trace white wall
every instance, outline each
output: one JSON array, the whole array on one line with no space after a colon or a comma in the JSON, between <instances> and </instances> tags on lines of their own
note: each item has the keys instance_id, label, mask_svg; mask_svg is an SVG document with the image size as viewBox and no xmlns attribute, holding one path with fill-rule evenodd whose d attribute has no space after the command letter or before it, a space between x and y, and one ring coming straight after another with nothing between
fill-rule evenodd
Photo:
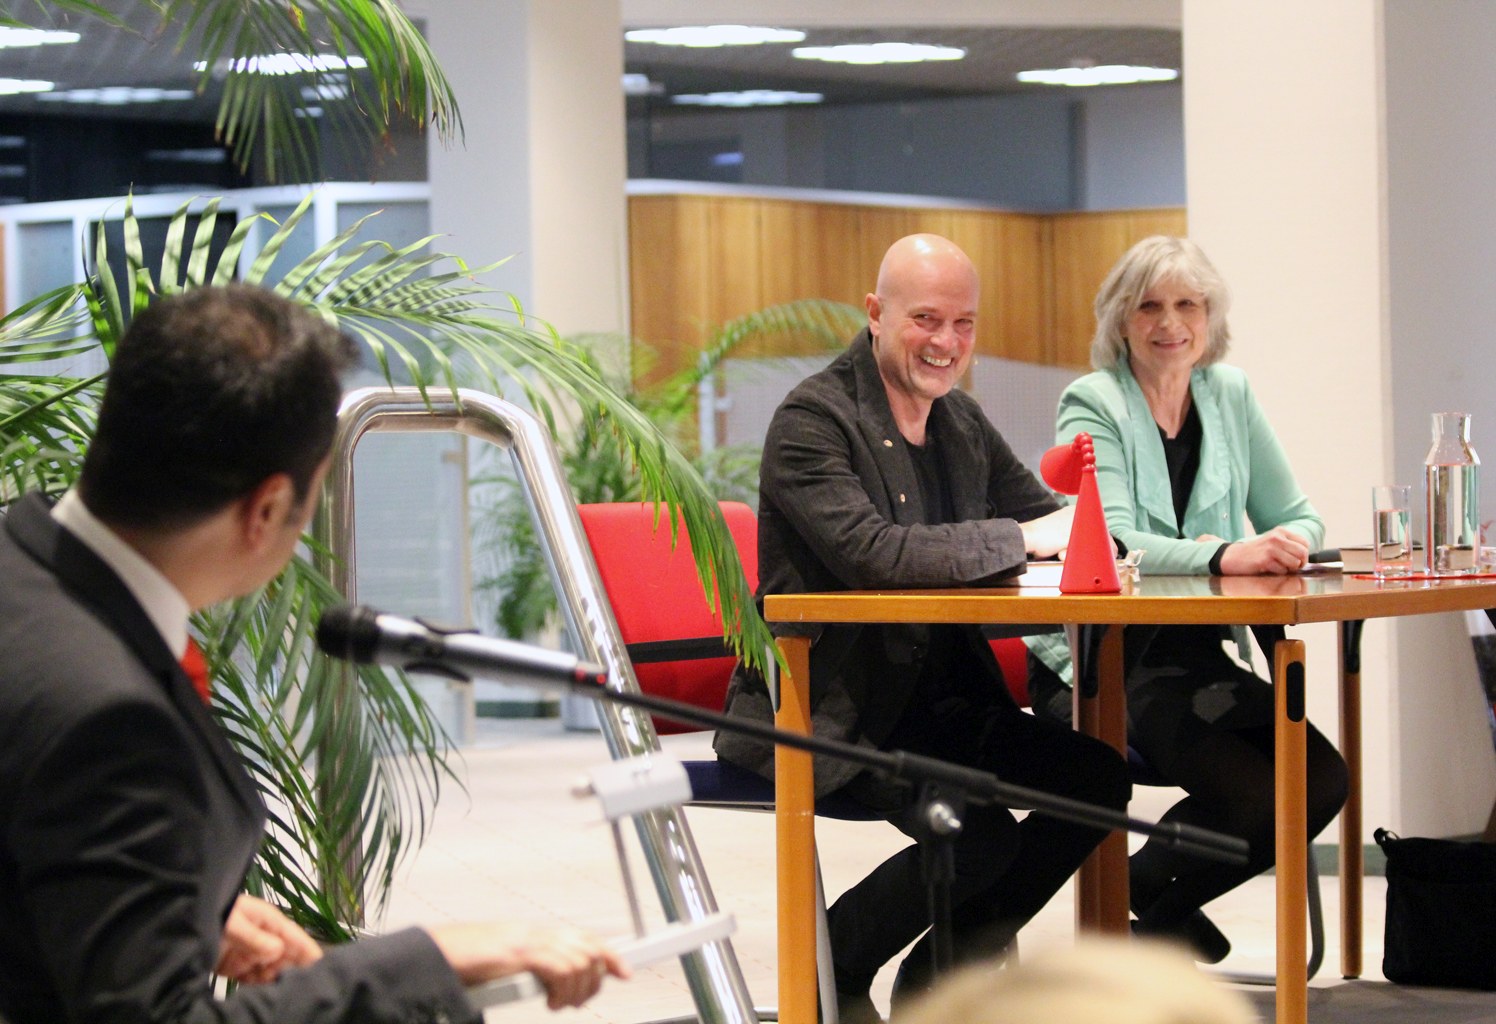
<instances>
[{"instance_id":1,"label":"white wall","mask_svg":"<svg viewBox=\"0 0 1496 1024\"><path fill-rule=\"evenodd\" d=\"M433 140L429 156L432 230L445 235L439 245L476 265L501 259L510 261L485 277L494 287L514 294L529 311L556 325L564 333L621 331L628 322L625 183L621 27L617 0L503 0L419 0L407 5L411 14L424 18L432 47L460 99L465 129L464 142L447 149Z\"/></svg>"},{"instance_id":2,"label":"white wall","mask_svg":"<svg viewBox=\"0 0 1496 1024\"><path fill-rule=\"evenodd\" d=\"M1496 292L1489 277L1496 262L1496 206L1491 169L1496 166L1496 67L1489 56L1496 43L1496 4L1467 0L1385 0L1389 361L1385 392L1391 399L1392 475L1417 486L1430 442L1429 413L1447 409L1471 411L1473 444L1490 461L1496 458L1496 404L1491 400L1496 373ZM1408 834L1439 834L1447 822L1458 832L1479 832L1489 811L1496 768L1483 703L1464 652L1465 622L1452 616L1426 617L1404 627L1396 664L1402 691L1393 709L1402 781L1401 817ZM1483 520L1496 519L1496 473L1485 472L1481 485Z\"/></svg>"},{"instance_id":3,"label":"white wall","mask_svg":"<svg viewBox=\"0 0 1496 1024\"><path fill-rule=\"evenodd\" d=\"M1426 205L1442 202L1425 188L1389 190L1389 156L1419 142L1384 116L1384 60L1413 77L1457 73L1437 46L1423 52L1382 27L1382 0L1263 0L1250 4L1184 0L1186 166L1191 229L1235 290L1233 361L1247 369L1304 487L1329 523L1329 544L1363 542L1368 534L1368 488L1404 472L1398 445L1423 445L1427 426L1408 442L1393 371L1397 359L1435 366L1451 342L1442 336L1411 343L1390 329L1390 310L1400 301L1423 300L1405 266L1440 256L1452 239L1409 239L1389 250L1388 225L1423 218ZM1459 615L1367 624L1363 650L1366 824L1388 824L1407 834L1456 834L1480 831L1496 791L1491 736L1476 703L1473 658ZM1310 717L1326 731L1334 729L1335 637L1329 626L1296 630L1309 642ZM1455 4L1407 1L1405 15L1462 30L1448 15ZM1448 273L1469 275L1479 253L1450 249ZM1457 764L1465 776L1457 793L1440 764ZM1460 164L1468 176L1484 165Z\"/></svg>"}]
</instances>

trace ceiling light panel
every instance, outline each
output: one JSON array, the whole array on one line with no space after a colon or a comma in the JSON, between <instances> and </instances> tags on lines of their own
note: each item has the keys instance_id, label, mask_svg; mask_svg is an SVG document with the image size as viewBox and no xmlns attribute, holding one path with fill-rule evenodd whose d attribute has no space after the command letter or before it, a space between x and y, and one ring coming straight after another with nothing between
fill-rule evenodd
<instances>
[{"instance_id":1,"label":"ceiling light panel","mask_svg":"<svg viewBox=\"0 0 1496 1024\"><path fill-rule=\"evenodd\" d=\"M120 86L94 89L77 89L43 93L35 98L41 101L112 106L146 103L187 101L193 99L196 94L191 90L172 90L156 88L139 88ZM0 80L0 95L5 92L4 81Z\"/></svg>"},{"instance_id":2,"label":"ceiling light panel","mask_svg":"<svg viewBox=\"0 0 1496 1024\"><path fill-rule=\"evenodd\" d=\"M792 52L795 58L862 65L960 60L965 57L967 51L962 48L901 42L880 42L869 44L846 44L795 48Z\"/></svg>"},{"instance_id":3,"label":"ceiling light panel","mask_svg":"<svg viewBox=\"0 0 1496 1024\"><path fill-rule=\"evenodd\" d=\"M795 43L803 41L806 35L802 31L743 25L711 25L707 26L686 26L662 29L648 29L632 30L625 33L626 40L631 42L703 48L730 46Z\"/></svg>"},{"instance_id":4,"label":"ceiling light panel","mask_svg":"<svg viewBox=\"0 0 1496 1024\"><path fill-rule=\"evenodd\" d=\"M753 90L712 92L705 94L678 94L670 98L674 104L737 108L757 106L774 106L821 103L824 97L821 93L760 89Z\"/></svg>"},{"instance_id":5,"label":"ceiling light panel","mask_svg":"<svg viewBox=\"0 0 1496 1024\"><path fill-rule=\"evenodd\" d=\"M1126 65L1102 65L1100 66L1041 69L1019 72L1016 77L1022 82L1076 87L1135 84L1146 82L1172 81L1179 76L1175 69Z\"/></svg>"},{"instance_id":6,"label":"ceiling light panel","mask_svg":"<svg viewBox=\"0 0 1496 1024\"><path fill-rule=\"evenodd\" d=\"M10 78L0 78L0 95L16 95L26 93L46 93L54 88L55 83L47 81Z\"/></svg>"},{"instance_id":7,"label":"ceiling light panel","mask_svg":"<svg viewBox=\"0 0 1496 1024\"><path fill-rule=\"evenodd\" d=\"M213 69L218 72L230 71L277 75L361 69L368 65L364 58L355 55L345 58L336 54L321 54L279 53L257 55L219 62ZM194 70L201 72L207 69L206 62L199 61L194 63Z\"/></svg>"},{"instance_id":8,"label":"ceiling light panel","mask_svg":"<svg viewBox=\"0 0 1496 1024\"><path fill-rule=\"evenodd\" d=\"M79 33L67 31L57 31L0 26L0 48L14 48L77 43L81 37Z\"/></svg>"}]
</instances>

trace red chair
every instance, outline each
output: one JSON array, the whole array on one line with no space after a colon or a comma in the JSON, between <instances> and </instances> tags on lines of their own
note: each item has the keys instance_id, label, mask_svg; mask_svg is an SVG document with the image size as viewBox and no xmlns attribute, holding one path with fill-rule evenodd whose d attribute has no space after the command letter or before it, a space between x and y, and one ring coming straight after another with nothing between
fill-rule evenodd
<instances>
[{"instance_id":1,"label":"red chair","mask_svg":"<svg viewBox=\"0 0 1496 1024\"><path fill-rule=\"evenodd\" d=\"M736 660L724 644L720 606L708 606L683 524L673 542L667 508L649 503L611 503L579 505L579 515L642 691L715 711L722 710L728 681ZM720 507L738 551L750 591L757 587L758 574L755 512L742 502L722 502ZM698 727L655 716L655 727L660 734L695 731Z\"/></svg>"},{"instance_id":2,"label":"red chair","mask_svg":"<svg viewBox=\"0 0 1496 1024\"><path fill-rule=\"evenodd\" d=\"M1020 708L1027 708L1030 702L1028 688L1027 661L1027 647L1022 638L1011 638L989 639L989 643L996 658L1009 691L1013 698Z\"/></svg>"},{"instance_id":3,"label":"red chair","mask_svg":"<svg viewBox=\"0 0 1496 1024\"><path fill-rule=\"evenodd\" d=\"M722 710L728 681L736 661L723 644L721 612L707 602L683 526L673 544L666 511L662 506L657 523L655 506L649 503L580 504L579 516L641 690L715 711ZM753 773L723 761L705 760L683 762L692 786L692 806L742 810L773 811L773 784ZM724 501L720 506L740 557L751 590L757 586L757 519L747 504ZM835 999L825 927L825 906L817 867L818 960L822 1007L834 1007ZM834 795L817 802L816 814L846 820L881 820L877 815L848 798ZM664 734L699 728L655 716L656 729ZM823 1014L828 1023L836 1020L834 1009Z\"/></svg>"}]
</instances>

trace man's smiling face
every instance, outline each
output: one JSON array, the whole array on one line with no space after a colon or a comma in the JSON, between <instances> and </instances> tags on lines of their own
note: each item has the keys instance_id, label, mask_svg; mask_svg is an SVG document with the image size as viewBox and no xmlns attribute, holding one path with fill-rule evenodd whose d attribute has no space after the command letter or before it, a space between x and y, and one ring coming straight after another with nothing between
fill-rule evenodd
<instances>
[{"instance_id":1,"label":"man's smiling face","mask_svg":"<svg viewBox=\"0 0 1496 1024\"><path fill-rule=\"evenodd\" d=\"M958 264L935 255L911 264L893 287L868 297L869 324L878 366L892 404L910 403L924 408L950 391L968 368L974 346L978 289L976 278L968 264Z\"/></svg>"}]
</instances>

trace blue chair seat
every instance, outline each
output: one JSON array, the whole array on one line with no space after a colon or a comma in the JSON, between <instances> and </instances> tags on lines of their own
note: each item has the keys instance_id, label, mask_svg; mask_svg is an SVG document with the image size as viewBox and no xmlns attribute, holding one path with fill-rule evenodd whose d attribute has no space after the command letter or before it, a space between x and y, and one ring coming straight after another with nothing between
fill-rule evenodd
<instances>
[{"instance_id":1,"label":"blue chair seat","mask_svg":"<svg viewBox=\"0 0 1496 1024\"><path fill-rule=\"evenodd\" d=\"M773 811L775 802L774 783L740 766L720 760L683 761L692 789L692 806ZM816 801L815 813L819 816L842 820L859 821L884 820L879 814L847 796L833 793Z\"/></svg>"}]
</instances>

